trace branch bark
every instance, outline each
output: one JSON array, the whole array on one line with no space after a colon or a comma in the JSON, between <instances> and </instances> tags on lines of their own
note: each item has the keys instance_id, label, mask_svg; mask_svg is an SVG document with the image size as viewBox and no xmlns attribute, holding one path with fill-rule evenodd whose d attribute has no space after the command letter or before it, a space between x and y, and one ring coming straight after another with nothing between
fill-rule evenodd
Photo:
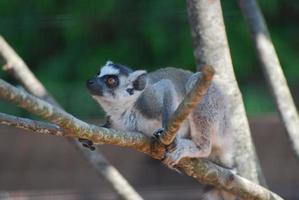
<instances>
[{"instance_id":1,"label":"branch bark","mask_svg":"<svg viewBox=\"0 0 299 200\"><path fill-rule=\"evenodd\" d=\"M196 106L202 99L206 93L212 81L212 80L214 73L214 69L210 66L207 65L202 68L202 78L200 78L196 81L195 85L191 90L185 97L169 120L168 125L163 133L159 139L164 145L170 145L174 140L176 136L176 134L180 127L182 123L188 116Z\"/></svg>"},{"instance_id":2,"label":"branch bark","mask_svg":"<svg viewBox=\"0 0 299 200\"><path fill-rule=\"evenodd\" d=\"M103 143L108 144L112 144L124 147L129 147L149 155L156 159L160 159L164 157L165 149L165 145L157 145L155 151L152 151L151 144L151 140L141 133L133 132L124 132L116 130L103 128L90 124L88 124L80 120L60 109L50 104L27 93L26 91L20 90L0 79L0 97L12 103L25 109L30 112L43 118L59 126L65 130L71 133L71 136L88 139L97 144ZM205 159L193 159L185 158L179 162L178 167L188 175L203 183L212 185L217 188L227 191L246 199L259 199L263 200L282 199L282 198L268 190L245 179L231 172L231 171L221 167Z\"/></svg>"},{"instance_id":3,"label":"branch bark","mask_svg":"<svg viewBox=\"0 0 299 200\"><path fill-rule=\"evenodd\" d=\"M234 132L234 142L236 151L235 160L237 166L237 170L239 174L257 183L261 182L264 186L265 183L252 140L248 123L240 91L237 84L235 77L225 30L225 26L223 21L222 10L220 0L206 1L208 0L187 0L187 7L193 42L194 50L194 54L197 66L200 68L205 65L212 65L215 69L216 73L214 79L225 93L229 103L229 107L231 124Z\"/></svg>"},{"instance_id":4,"label":"branch bark","mask_svg":"<svg viewBox=\"0 0 299 200\"><path fill-rule=\"evenodd\" d=\"M0 124L18 128L29 131L36 134L36 133L44 135L64 136L68 137L72 136L74 137L76 136L65 131L58 126L54 124L46 122L38 121L25 118L17 117L8 114L0 113ZM124 199L138 199L139 197L134 195L136 193L131 191L131 187L128 187L129 183L123 177L112 165L110 165L108 159L107 161L105 157L101 157L100 158L101 154L91 154L91 158L95 164L94 166L98 171L102 172L102 174L107 180L111 181L113 185L116 189ZM88 149L81 149L82 153L90 154Z\"/></svg>"},{"instance_id":5,"label":"branch bark","mask_svg":"<svg viewBox=\"0 0 299 200\"><path fill-rule=\"evenodd\" d=\"M67 133L57 125L45 122L33 120L25 118L18 117L11 115L3 113L0 113L0 124L18 128L33 132L34 133L50 135L61 136L69 136L69 134Z\"/></svg>"},{"instance_id":6,"label":"branch bark","mask_svg":"<svg viewBox=\"0 0 299 200\"><path fill-rule=\"evenodd\" d=\"M293 151L299 159L299 119L297 111L290 91L286 80L281 67L278 57L273 44L266 24L261 11L255 0L238 0L239 5L250 29L251 34L259 60L263 69L268 85L275 100L276 106L282 120L287 131L289 139L292 145Z\"/></svg>"},{"instance_id":7,"label":"branch bark","mask_svg":"<svg viewBox=\"0 0 299 200\"><path fill-rule=\"evenodd\" d=\"M60 106L41 83L34 75L26 64L21 58L4 39L0 34L0 54L4 59L6 61L6 65L2 68L7 71L19 81L25 88L28 91L32 94L50 103L59 107ZM122 199L129 200L141 200L142 198L118 171L115 167L112 166L102 154L99 150L92 152L82 148L81 144L77 141L72 139L67 140L72 144L90 165L94 168L96 172L101 174L110 184L114 190Z\"/></svg>"}]
</instances>

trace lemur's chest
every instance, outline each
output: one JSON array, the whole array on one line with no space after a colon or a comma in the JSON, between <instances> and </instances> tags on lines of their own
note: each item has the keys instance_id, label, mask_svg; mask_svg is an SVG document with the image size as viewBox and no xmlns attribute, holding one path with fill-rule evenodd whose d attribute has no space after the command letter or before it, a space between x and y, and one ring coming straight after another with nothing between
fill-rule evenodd
<instances>
[{"instance_id":1,"label":"lemur's chest","mask_svg":"<svg viewBox=\"0 0 299 200\"><path fill-rule=\"evenodd\" d=\"M122 115L117 115L111 116L113 123L114 128L125 131L138 131L150 136L159 128L161 128L162 124L161 125L161 120L156 119L152 119L150 120L144 117L140 112L136 111L127 111L120 114Z\"/></svg>"}]
</instances>

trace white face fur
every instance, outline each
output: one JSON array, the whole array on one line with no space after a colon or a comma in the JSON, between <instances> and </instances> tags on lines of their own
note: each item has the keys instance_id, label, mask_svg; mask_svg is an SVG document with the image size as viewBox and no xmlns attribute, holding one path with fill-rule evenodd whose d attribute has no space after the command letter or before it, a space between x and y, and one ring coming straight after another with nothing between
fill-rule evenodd
<instances>
[{"instance_id":1,"label":"white face fur","mask_svg":"<svg viewBox=\"0 0 299 200\"><path fill-rule=\"evenodd\" d=\"M111 61L107 61L105 65L101 68L100 74L98 76L99 78L104 76L107 75L119 75L120 71L120 70L113 67L113 62Z\"/></svg>"}]
</instances>

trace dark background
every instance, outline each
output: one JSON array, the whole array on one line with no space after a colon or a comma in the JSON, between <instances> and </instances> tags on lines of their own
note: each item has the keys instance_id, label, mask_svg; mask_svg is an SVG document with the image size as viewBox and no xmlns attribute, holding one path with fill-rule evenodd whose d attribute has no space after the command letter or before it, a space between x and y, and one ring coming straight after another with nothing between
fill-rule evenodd
<instances>
[{"instance_id":1,"label":"dark background","mask_svg":"<svg viewBox=\"0 0 299 200\"><path fill-rule=\"evenodd\" d=\"M100 116L100 110L96 104L89 96L85 88L85 81L94 75L106 61L110 60L130 66L136 69L141 68L151 71L161 67L172 66L195 70L190 33L187 18L185 0L89 0L85 1L51 0L26 1L18 0L0 0L0 32L16 50L38 77L65 108L74 115L85 118L96 117ZM261 115L275 111L273 102L267 88L251 42L248 29L235 1L223 0L222 3L227 32L235 70L243 95L248 115ZM299 50L299 28L298 24L299 16L299 4L297 0L259 0L260 4L270 30L272 38L288 81L297 102L299 98L298 92L299 80L298 60ZM21 115L26 115L26 113L1 102L0 109L4 111ZM1 77L11 80L4 72L0 72Z\"/></svg>"}]
</instances>

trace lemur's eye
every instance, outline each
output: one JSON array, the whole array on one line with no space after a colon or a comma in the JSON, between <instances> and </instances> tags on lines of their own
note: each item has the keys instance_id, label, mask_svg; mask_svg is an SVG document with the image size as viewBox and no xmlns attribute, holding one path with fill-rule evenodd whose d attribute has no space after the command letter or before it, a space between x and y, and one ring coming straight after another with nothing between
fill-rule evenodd
<instances>
[{"instance_id":1,"label":"lemur's eye","mask_svg":"<svg viewBox=\"0 0 299 200\"><path fill-rule=\"evenodd\" d=\"M111 88L114 87L116 87L118 84L118 77L116 76L109 76L105 79L107 80L105 81L107 86Z\"/></svg>"},{"instance_id":2,"label":"lemur's eye","mask_svg":"<svg viewBox=\"0 0 299 200\"><path fill-rule=\"evenodd\" d=\"M107 83L110 85L112 85L117 81L112 77L111 77L107 79Z\"/></svg>"}]
</instances>

